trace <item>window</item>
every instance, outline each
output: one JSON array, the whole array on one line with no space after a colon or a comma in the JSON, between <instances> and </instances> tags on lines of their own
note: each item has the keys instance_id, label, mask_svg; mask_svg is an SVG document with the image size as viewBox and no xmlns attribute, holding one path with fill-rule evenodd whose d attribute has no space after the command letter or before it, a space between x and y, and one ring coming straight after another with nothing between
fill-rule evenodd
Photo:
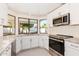
<instances>
[{"instance_id":1,"label":"window","mask_svg":"<svg viewBox=\"0 0 79 59\"><path fill-rule=\"evenodd\" d=\"M10 35L15 34L15 21L16 17L12 15L8 14L8 24L3 26L3 35Z\"/></svg>"},{"instance_id":2,"label":"window","mask_svg":"<svg viewBox=\"0 0 79 59\"><path fill-rule=\"evenodd\" d=\"M38 33L38 20L36 19L31 19L19 17L18 20L19 18L19 33L21 34L25 34L29 33L33 34Z\"/></svg>"},{"instance_id":3,"label":"window","mask_svg":"<svg viewBox=\"0 0 79 59\"><path fill-rule=\"evenodd\" d=\"M47 20L45 19L41 19L39 23L40 25L40 33L47 33Z\"/></svg>"},{"instance_id":4,"label":"window","mask_svg":"<svg viewBox=\"0 0 79 59\"><path fill-rule=\"evenodd\" d=\"M28 20L29 19L20 17L18 18L19 20L19 32L20 34L24 34L29 33L28 24Z\"/></svg>"},{"instance_id":5,"label":"window","mask_svg":"<svg viewBox=\"0 0 79 59\"><path fill-rule=\"evenodd\" d=\"M29 19L29 22L31 26L30 29L30 33L38 33L38 23L37 19Z\"/></svg>"}]
</instances>

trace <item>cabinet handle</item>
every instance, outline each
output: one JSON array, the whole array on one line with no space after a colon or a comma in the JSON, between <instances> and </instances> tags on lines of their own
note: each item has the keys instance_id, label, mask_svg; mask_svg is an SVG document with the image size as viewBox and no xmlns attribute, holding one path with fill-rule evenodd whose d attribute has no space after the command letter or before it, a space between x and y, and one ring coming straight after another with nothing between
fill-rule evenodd
<instances>
[{"instance_id":1,"label":"cabinet handle","mask_svg":"<svg viewBox=\"0 0 79 59\"><path fill-rule=\"evenodd\" d=\"M71 46L76 47L74 48L78 48L79 47L71 44Z\"/></svg>"}]
</instances>

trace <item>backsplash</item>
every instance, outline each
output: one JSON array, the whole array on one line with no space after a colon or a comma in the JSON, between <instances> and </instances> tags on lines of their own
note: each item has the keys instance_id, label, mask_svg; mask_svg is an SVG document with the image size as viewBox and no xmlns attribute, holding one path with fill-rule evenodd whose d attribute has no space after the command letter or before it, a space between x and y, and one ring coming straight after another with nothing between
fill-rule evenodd
<instances>
[{"instance_id":1,"label":"backsplash","mask_svg":"<svg viewBox=\"0 0 79 59\"><path fill-rule=\"evenodd\" d=\"M75 25L77 26L63 26L55 27L51 28L50 34L60 34L71 35L75 37L78 37L79 39L79 25Z\"/></svg>"}]
</instances>

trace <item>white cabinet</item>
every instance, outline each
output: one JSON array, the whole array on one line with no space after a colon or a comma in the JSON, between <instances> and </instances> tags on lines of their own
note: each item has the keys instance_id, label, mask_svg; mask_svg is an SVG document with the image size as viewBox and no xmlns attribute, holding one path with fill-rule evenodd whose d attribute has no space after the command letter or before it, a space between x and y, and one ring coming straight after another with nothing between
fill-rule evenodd
<instances>
[{"instance_id":1,"label":"white cabinet","mask_svg":"<svg viewBox=\"0 0 79 59\"><path fill-rule=\"evenodd\" d=\"M34 35L36 36L32 35L34 36L25 36L17 37L16 40L16 53L17 53L22 50L29 49L37 47L41 47L44 48L49 49L49 41L48 36L42 36Z\"/></svg>"},{"instance_id":2,"label":"white cabinet","mask_svg":"<svg viewBox=\"0 0 79 59\"><path fill-rule=\"evenodd\" d=\"M79 24L79 10L78 6L79 8L79 3L68 3L64 5L58 9L56 10L58 10L60 15L67 14L65 13L70 13L70 25L74 25Z\"/></svg>"},{"instance_id":3,"label":"white cabinet","mask_svg":"<svg viewBox=\"0 0 79 59\"><path fill-rule=\"evenodd\" d=\"M30 47L30 37L28 36L25 36L21 37L22 39L21 38L22 42L22 46L21 44L22 48L23 49L29 49Z\"/></svg>"},{"instance_id":4,"label":"white cabinet","mask_svg":"<svg viewBox=\"0 0 79 59\"><path fill-rule=\"evenodd\" d=\"M44 42L42 37L40 36L39 35L38 43L38 47L42 47L43 49L44 45L43 42Z\"/></svg>"},{"instance_id":5,"label":"white cabinet","mask_svg":"<svg viewBox=\"0 0 79 59\"><path fill-rule=\"evenodd\" d=\"M79 45L77 44L66 41L65 42L65 56L79 56Z\"/></svg>"},{"instance_id":6,"label":"white cabinet","mask_svg":"<svg viewBox=\"0 0 79 59\"><path fill-rule=\"evenodd\" d=\"M0 3L0 25L6 25L8 21L8 8L7 4L4 3Z\"/></svg>"},{"instance_id":7,"label":"white cabinet","mask_svg":"<svg viewBox=\"0 0 79 59\"><path fill-rule=\"evenodd\" d=\"M28 49L38 47L38 41L37 36L24 36L22 40L22 49Z\"/></svg>"},{"instance_id":8,"label":"white cabinet","mask_svg":"<svg viewBox=\"0 0 79 59\"><path fill-rule=\"evenodd\" d=\"M39 44L38 42L39 46L40 47L44 48L49 49L49 40L48 36L39 36L39 40L38 38Z\"/></svg>"},{"instance_id":9,"label":"white cabinet","mask_svg":"<svg viewBox=\"0 0 79 59\"><path fill-rule=\"evenodd\" d=\"M11 46L10 44L7 48L0 53L0 56L11 56Z\"/></svg>"},{"instance_id":10,"label":"white cabinet","mask_svg":"<svg viewBox=\"0 0 79 59\"><path fill-rule=\"evenodd\" d=\"M30 37L28 36L20 36L16 37L16 52L14 53L17 53L22 50L26 49L30 49Z\"/></svg>"},{"instance_id":11,"label":"white cabinet","mask_svg":"<svg viewBox=\"0 0 79 59\"><path fill-rule=\"evenodd\" d=\"M70 6L70 21L71 25L79 24L79 7L78 9L79 5L78 3L71 3Z\"/></svg>"},{"instance_id":12,"label":"white cabinet","mask_svg":"<svg viewBox=\"0 0 79 59\"><path fill-rule=\"evenodd\" d=\"M43 42L44 46L44 48L49 49L49 41L48 37L42 40L45 42Z\"/></svg>"},{"instance_id":13,"label":"white cabinet","mask_svg":"<svg viewBox=\"0 0 79 59\"><path fill-rule=\"evenodd\" d=\"M23 49L28 49L37 47L41 47L44 48L49 49L49 41L48 36L23 36L22 38L21 36L22 42L22 46L21 44L22 48Z\"/></svg>"},{"instance_id":14,"label":"white cabinet","mask_svg":"<svg viewBox=\"0 0 79 59\"><path fill-rule=\"evenodd\" d=\"M49 21L49 26L52 26L52 21L53 19L68 13L70 13L70 25L75 25L79 24L79 10L78 6L79 8L79 3L67 3L58 8L54 11L49 14L48 13L47 19L49 20L48 23ZM49 29L50 31L50 28Z\"/></svg>"},{"instance_id":15,"label":"white cabinet","mask_svg":"<svg viewBox=\"0 0 79 59\"><path fill-rule=\"evenodd\" d=\"M54 11L56 12L54 13L57 13L58 16L61 16L70 12L70 4L68 3L63 5Z\"/></svg>"},{"instance_id":16,"label":"white cabinet","mask_svg":"<svg viewBox=\"0 0 79 59\"><path fill-rule=\"evenodd\" d=\"M65 14L70 13L70 3L66 3L68 4L65 4L61 6L49 14L48 13L47 18L49 21L48 20L49 27L54 27L52 26L53 22L52 20L55 18L59 17ZM49 29L50 31L50 28Z\"/></svg>"},{"instance_id":17,"label":"white cabinet","mask_svg":"<svg viewBox=\"0 0 79 59\"><path fill-rule=\"evenodd\" d=\"M31 36L31 41L30 39L31 47L32 48L38 47L38 36Z\"/></svg>"},{"instance_id":18,"label":"white cabinet","mask_svg":"<svg viewBox=\"0 0 79 59\"><path fill-rule=\"evenodd\" d=\"M17 53L22 50L22 45L21 47L22 44L21 37L16 37L16 52L14 53Z\"/></svg>"}]
</instances>

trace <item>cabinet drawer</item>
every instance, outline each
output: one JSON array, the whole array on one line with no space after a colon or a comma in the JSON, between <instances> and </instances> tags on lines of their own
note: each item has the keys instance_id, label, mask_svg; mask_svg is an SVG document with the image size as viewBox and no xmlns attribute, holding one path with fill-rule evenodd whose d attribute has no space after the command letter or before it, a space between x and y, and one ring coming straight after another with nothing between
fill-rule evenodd
<instances>
[{"instance_id":1,"label":"cabinet drawer","mask_svg":"<svg viewBox=\"0 0 79 59\"><path fill-rule=\"evenodd\" d=\"M74 43L69 42L65 42L65 47L67 47L67 46L74 49L79 51L79 45Z\"/></svg>"},{"instance_id":2,"label":"cabinet drawer","mask_svg":"<svg viewBox=\"0 0 79 59\"><path fill-rule=\"evenodd\" d=\"M79 56L79 51L76 50L68 46L65 48L65 56Z\"/></svg>"}]
</instances>

